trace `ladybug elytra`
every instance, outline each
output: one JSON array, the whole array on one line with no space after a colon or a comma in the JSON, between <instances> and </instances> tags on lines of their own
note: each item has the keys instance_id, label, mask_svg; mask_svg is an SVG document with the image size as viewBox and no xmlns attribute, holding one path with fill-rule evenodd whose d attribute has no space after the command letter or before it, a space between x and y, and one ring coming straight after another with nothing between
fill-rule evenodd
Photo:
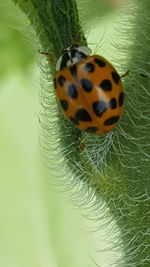
<instances>
[{"instance_id":1,"label":"ladybug elytra","mask_svg":"<svg viewBox=\"0 0 150 267\"><path fill-rule=\"evenodd\" d=\"M57 98L62 108L64 115L74 123L78 129L95 134L105 134L114 129L118 122L123 111L124 101L124 95L122 83L120 76L110 62L100 55L91 55L91 49L83 45L73 44L71 46L67 47L59 58L56 65L56 71L54 81L55 90Z\"/></svg>"}]
</instances>

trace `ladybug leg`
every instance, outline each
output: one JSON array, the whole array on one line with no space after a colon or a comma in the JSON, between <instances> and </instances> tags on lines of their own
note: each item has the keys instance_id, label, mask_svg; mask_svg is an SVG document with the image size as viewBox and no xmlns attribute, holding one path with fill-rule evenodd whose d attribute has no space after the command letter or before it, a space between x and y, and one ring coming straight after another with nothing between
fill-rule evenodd
<instances>
[{"instance_id":1,"label":"ladybug leg","mask_svg":"<svg viewBox=\"0 0 150 267\"><path fill-rule=\"evenodd\" d=\"M129 70L127 71L122 75L120 77L121 79L129 75Z\"/></svg>"},{"instance_id":2,"label":"ladybug leg","mask_svg":"<svg viewBox=\"0 0 150 267\"><path fill-rule=\"evenodd\" d=\"M79 147L82 151L86 146L85 143L80 143L79 146Z\"/></svg>"},{"instance_id":3,"label":"ladybug leg","mask_svg":"<svg viewBox=\"0 0 150 267\"><path fill-rule=\"evenodd\" d=\"M50 60L50 62L53 66L54 63L54 60L53 55L46 52L43 52L38 49L38 53L40 54L49 56Z\"/></svg>"}]
</instances>

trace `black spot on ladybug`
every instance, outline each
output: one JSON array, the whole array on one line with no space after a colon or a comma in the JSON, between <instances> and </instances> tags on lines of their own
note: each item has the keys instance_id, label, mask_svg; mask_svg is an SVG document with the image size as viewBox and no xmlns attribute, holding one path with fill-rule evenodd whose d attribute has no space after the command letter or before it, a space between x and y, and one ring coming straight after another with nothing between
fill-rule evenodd
<instances>
[{"instance_id":1,"label":"black spot on ladybug","mask_svg":"<svg viewBox=\"0 0 150 267\"><path fill-rule=\"evenodd\" d=\"M117 72L112 72L112 76L113 80L116 84L118 84L120 80L120 77Z\"/></svg>"},{"instance_id":2,"label":"black spot on ladybug","mask_svg":"<svg viewBox=\"0 0 150 267\"><path fill-rule=\"evenodd\" d=\"M58 81L58 82L61 87L65 85L64 84L66 80L64 76L63 75L59 76Z\"/></svg>"},{"instance_id":3,"label":"black spot on ladybug","mask_svg":"<svg viewBox=\"0 0 150 267\"><path fill-rule=\"evenodd\" d=\"M96 58L94 60L96 64L100 67L104 67L106 64L102 59Z\"/></svg>"},{"instance_id":4,"label":"black spot on ladybug","mask_svg":"<svg viewBox=\"0 0 150 267\"><path fill-rule=\"evenodd\" d=\"M72 122L76 125L79 125L79 121L75 118L71 117L69 117Z\"/></svg>"},{"instance_id":5,"label":"black spot on ladybug","mask_svg":"<svg viewBox=\"0 0 150 267\"><path fill-rule=\"evenodd\" d=\"M92 119L90 115L84 108L80 108L80 110L79 108L75 115L75 118L80 121L85 121L83 122L88 121L92 121Z\"/></svg>"},{"instance_id":6,"label":"black spot on ladybug","mask_svg":"<svg viewBox=\"0 0 150 267\"><path fill-rule=\"evenodd\" d=\"M86 132L91 133L95 133L97 131L97 127L89 127L85 129Z\"/></svg>"},{"instance_id":7,"label":"black spot on ladybug","mask_svg":"<svg viewBox=\"0 0 150 267\"><path fill-rule=\"evenodd\" d=\"M117 122L118 122L119 118L119 116L113 116L109 118L110 119L105 120L104 125L108 126L113 124Z\"/></svg>"},{"instance_id":8,"label":"black spot on ladybug","mask_svg":"<svg viewBox=\"0 0 150 267\"><path fill-rule=\"evenodd\" d=\"M73 99L76 99L78 95L77 89L75 85L74 84L70 84L67 91L68 96Z\"/></svg>"},{"instance_id":9,"label":"black spot on ladybug","mask_svg":"<svg viewBox=\"0 0 150 267\"><path fill-rule=\"evenodd\" d=\"M94 72L95 69L94 64L90 63L86 63L84 67L85 71L88 72L92 72L90 73Z\"/></svg>"},{"instance_id":10,"label":"black spot on ladybug","mask_svg":"<svg viewBox=\"0 0 150 267\"><path fill-rule=\"evenodd\" d=\"M71 66L70 65L69 69L72 75L75 76L76 76L77 72L77 68L75 64Z\"/></svg>"},{"instance_id":11,"label":"black spot on ladybug","mask_svg":"<svg viewBox=\"0 0 150 267\"><path fill-rule=\"evenodd\" d=\"M92 104L93 110L96 115L96 116L100 116L107 110L107 106L105 102L103 101L97 101Z\"/></svg>"},{"instance_id":12,"label":"black spot on ladybug","mask_svg":"<svg viewBox=\"0 0 150 267\"><path fill-rule=\"evenodd\" d=\"M100 86L102 90L107 91L111 91L112 89L112 85L110 80L103 80L99 86Z\"/></svg>"},{"instance_id":13,"label":"black spot on ladybug","mask_svg":"<svg viewBox=\"0 0 150 267\"><path fill-rule=\"evenodd\" d=\"M109 102L109 106L111 109L115 109L117 106L117 102L115 98L111 98Z\"/></svg>"},{"instance_id":14,"label":"black spot on ladybug","mask_svg":"<svg viewBox=\"0 0 150 267\"><path fill-rule=\"evenodd\" d=\"M57 85L57 81L55 77L53 81L54 83L54 87L56 90Z\"/></svg>"},{"instance_id":15,"label":"black spot on ladybug","mask_svg":"<svg viewBox=\"0 0 150 267\"><path fill-rule=\"evenodd\" d=\"M65 100L60 100L60 104L64 111L65 110L66 111L68 109L69 105L67 101Z\"/></svg>"},{"instance_id":16,"label":"black spot on ladybug","mask_svg":"<svg viewBox=\"0 0 150 267\"><path fill-rule=\"evenodd\" d=\"M123 104L124 100L124 93L122 91L119 96L118 103L120 108Z\"/></svg>"},{"instance_id":17,"label":"black spot on ladybug","mask_svg":"<svg viewBox=\"0 0 150 267\"><path fill-rule=\"evenodd\" d=\"M83 89L87 92L91 92L93 88L93 83L88 79L82 79L80 82Z\"/></svg>"}]
</instances>

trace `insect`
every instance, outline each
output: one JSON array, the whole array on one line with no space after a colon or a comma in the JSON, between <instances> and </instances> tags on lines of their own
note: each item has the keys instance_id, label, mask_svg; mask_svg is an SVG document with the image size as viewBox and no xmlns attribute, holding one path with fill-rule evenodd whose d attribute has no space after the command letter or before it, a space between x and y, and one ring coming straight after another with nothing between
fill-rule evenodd
<instances>
[{"instance_id":1,"label":"insect","mask_svg":"<svg viewBox=\"0 0 150 267\"><path fill-rule=\"evenodd\" d=\"M120 76L110 62L100 55L91 55L91 49L84 45L73 44L64 49L56 64L56 72L54 78L54 85L57 98L62 108L64 115L74 123L78 129L94 134L105 134L114 129L122 114L124 105L124 93L121 78L127 75L127 74Z\"/></svg>"}]
</instances>

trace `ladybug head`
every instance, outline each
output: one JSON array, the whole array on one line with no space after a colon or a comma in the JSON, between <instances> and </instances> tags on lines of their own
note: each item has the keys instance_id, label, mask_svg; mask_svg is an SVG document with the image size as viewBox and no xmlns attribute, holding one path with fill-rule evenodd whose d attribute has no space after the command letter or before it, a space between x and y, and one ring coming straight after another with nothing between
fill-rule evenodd
<instances>
[{"instance_id":1,"label":"ladybug head","mask_svg":"<svg viewBox=\"0 0 150 267\"><path fill-rule=\"evenodd\" d=\"M56 64L56 71L58 71L64 68L71 66L76 63L83 60L85 58L91 54L91 49L86 46L81 46L77 44L72 44L63 50L62 54L59 58Z\"/></svg>"}]
</instances>

